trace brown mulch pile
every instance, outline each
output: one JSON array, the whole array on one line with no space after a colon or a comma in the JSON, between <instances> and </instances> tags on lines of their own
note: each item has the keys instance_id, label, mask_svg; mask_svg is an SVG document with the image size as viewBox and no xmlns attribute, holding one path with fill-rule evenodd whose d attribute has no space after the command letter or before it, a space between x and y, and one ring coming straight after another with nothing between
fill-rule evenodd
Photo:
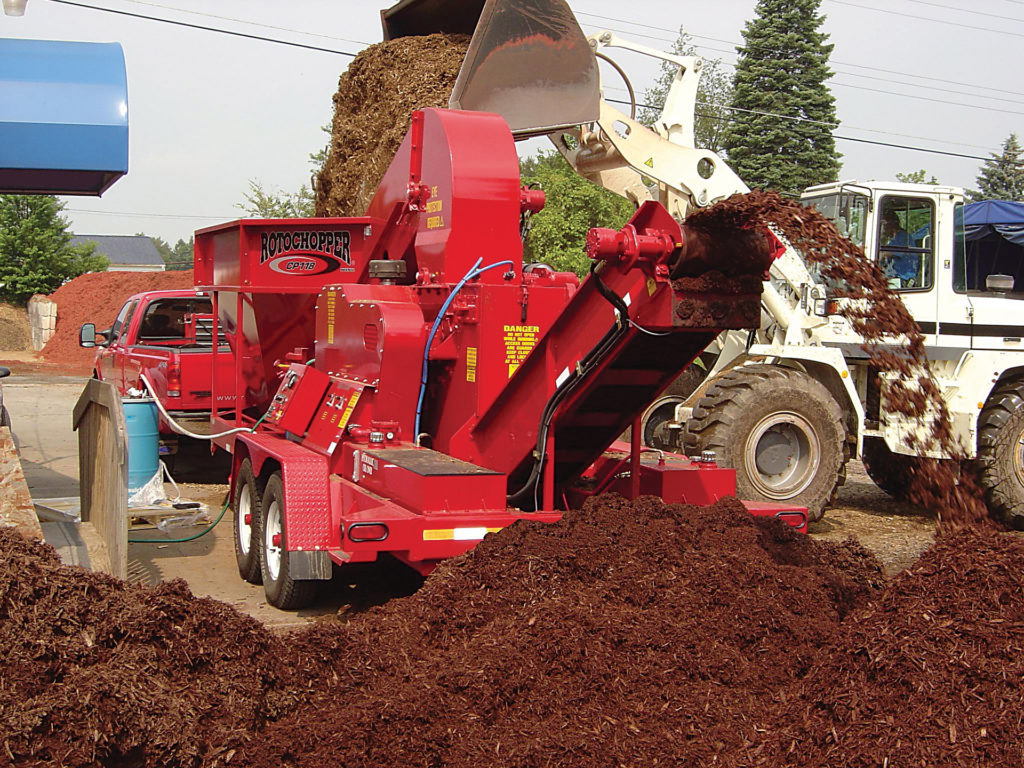
<instances>
[{"instance_id":1,"label":"brown mulch pile","mask_svg":"<svg viewBox=\"0 0 1024 768\"><path fill-rule=\"evenodd\" d=\"M333 99L335 110L328 158L315 183L316 216L364 216L380 181L408 130L413 111L426 107L446 107L469 43L468 36L435 35L406 37L370 46L359 53L340 78L338 90Z\"/></svg>"},{"instance_id":2,"label":"brown mulch pile","mask_svg":"<svg viewBox=\"0 0 1024 768\"><path fill-rule=\"evenodd\" d=\"M57 323L55 332L39 355L46 361L72 367L91 369L94 356L94 350L78 347L78 336L81 325L92 321L100 331L109 328L129 296L144 291L189 288L193 287L193 272L189 270L156 272L101 272L82 275L62 286L49 297L57 303Z\"/></svg>"},{"instance_id":3,"label":"brown mulch pile","mask_svg":"<svg viewBox=\"0 0 1024 768\"><path fill-rule=\"evenodd\" d=\"M877 562L857 545L815 542L771 520L753 518L732 498L705 509L604 495L554 525L519 524L487 538L468 556L446 561L415 595L280 639L224 604L191 596L181 581L144 588L59 564L52 550L0 528L0 751L16 766L372 766L707 765L740 766L1019 765L1024 758L1024 539L990 531L947 533L914 566L884 585Z\"/></svg>"},{"instance_id":4,"label":"brown mulch pile","mask_svg":"<svg viewBox=\"0 0 1024 768\"><path fill-rule=\"evenodd\" d=\"M0 302L0 350L20 352L31 350L30 324L26 308Z\"/></svg>"}]
</instances>

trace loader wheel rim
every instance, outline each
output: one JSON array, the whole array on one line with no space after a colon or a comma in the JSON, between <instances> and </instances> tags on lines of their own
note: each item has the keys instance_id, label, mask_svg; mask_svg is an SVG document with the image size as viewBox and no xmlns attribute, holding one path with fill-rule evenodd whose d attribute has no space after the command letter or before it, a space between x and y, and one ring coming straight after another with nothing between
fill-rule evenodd
<instances>
[{"instance_id":1,"label":"loader wheel rim","mask_svg":"<svg viewBox=\"0 0 1024 768\"><path fill-rule=\"evenodd\" d=\"M1024 487L1024 429L1017 433L1013 454L1013 466L1014 474L1018 483Z\"/></svg>"},{"instance_id":2,"label":"loader wheel rim","mask_svg":"<svg viewBox=\"0 0 1024 768\"><path fill-rule=\"evenodd\" d=\"M243 556L248 556L251 548L252 538L252 528L251 523L246 523L247 520L251 521L252 508L250 494L250 489L248 483L245 483L240 490L238 503L236 511L237 519L237 532L239 549Z\"/></svg>"},{"instance_id":3,"label":"loader wheel rim","mask_svg":"<svg viewBox=\"0 0 1024 768\"><path fill-rule=\"evenodd\" d=\"M272 581L276 581L280 575L282 556L282 546L273 544L275 540L281 541L282 526L281 509L278 500L273 499L268 508L266 514L264 544L265 561L268 573Z\"/></svg>"},{"instance_id":4,"label":"loader wheel rim","mask_svg":"<svg viewBox=\"0 0 1024 768\"><path fill-rule=\"evenodd\" d=\"M675 451L679 450L678 442L679 430L673 430L667 425L674 421L676 406L683 402L683 398L672 396L661 398L648 407L642 418L643 430L643 442L645 446L668 451Z\"/></svg>"},{"instance_id":5,"label":"loader wheel rim","mask_svg":"<svg viewBox=\"0 0 1024 768\"><path fill-rule=\"evenodd\" d=\"M821 460L820 440L810 423L796 412L776 412L760 420L750 434L745 447L745 464L749 469L748 474L757 491L770 499L785 500L797 496L811 485L818 471Z\"/></svg>"}]
</instances>

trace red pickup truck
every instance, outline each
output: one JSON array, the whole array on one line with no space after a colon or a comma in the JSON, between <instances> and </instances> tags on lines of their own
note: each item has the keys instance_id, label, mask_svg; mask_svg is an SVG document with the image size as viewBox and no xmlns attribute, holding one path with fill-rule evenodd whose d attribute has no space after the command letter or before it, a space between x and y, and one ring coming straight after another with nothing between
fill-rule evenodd
<instances>
[{"instance_id":1,"label":"red pickup truck","mask_svg":"<svg viewBox=\"0 0 1024 768\"><path fill-rule=\"evenodd\" d=\"M210 419L214 376L218 383L217 391L230 392L233 375L232 358L222 331L218 338L219 355L213 356L213 321L211 300L208 295L186 290L141 292L130 297L120 311L111 328L97 332L94 324L86 323L80 330L80 346L96 348L93 377L113 383L123 395L131 388L142 389L140 374L144 373L152 385L156 396L175 421L191 431L206 432ZM162 453L174 453L177 445L177 436L161 417Z\"/></svg>"}]
</instances>

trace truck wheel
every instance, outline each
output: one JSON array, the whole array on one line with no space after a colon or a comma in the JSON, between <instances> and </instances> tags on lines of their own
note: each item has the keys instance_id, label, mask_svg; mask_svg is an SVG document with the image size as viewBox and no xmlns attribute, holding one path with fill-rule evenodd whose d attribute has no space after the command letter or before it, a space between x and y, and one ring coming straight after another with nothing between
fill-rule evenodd
<instances>
[{"instance_id":1,"label":"truck wheel","mask_svg":"<svg viewBox=\"0 0 1024 768\"><path fill-rule=\"evenodd\" d=\"M290 577L289 556L286 546L284 523L286 513L281 472L275 472L269 479L263 493L255 534L259 536L260 565L266 598L271 605L284 610L296 610L308 606L314 599L317 585L316 581L296 580Z\"/></svg>"},{"instance_id":2,"label":"truck wheel","mask_svg":"<svg viewBox=\"0 0 1024 768\"><path fill-rule=\"evenodd\" d=\"M678 376L645 411L641 419L643 445L667 451L677 452L682 451L681 430L670 429L668 424L674 420L676 406L682 403L694 392L704 379L707 371L696 365L691 365Z\"/></svg>"},{"instance_id":3,"label":"truck wheel","mask_svg":"<svg viewBox=\"0 0 1024 768\"><path fill-rule=\"evenodd\" d=\"M823 384L799 371L770 366L746 366L727 371L716 379L698 401L686 426L684 441L690 455L714 450L719 465L737 469L737 496L751 500L790 503L806 507L809 521L819 520L845 478L846 445L842 411Z\"/></svg>"},{"instance_id":4,"label":"truck wheel","mask_svg":"<svg viewBox=\"0 0 1024 768\"><path fill-rule=\"evenodd\" d=\"M234 544L238 569L242 578L252 584L261 584L260 547L260 539L253 536L256 519L259 513L261 498L261 493L258 481L254 475L250 460L246 458L241 464L235 490L233 509L234 513Z\"/></svg>"},{"instance_id":5,"label":"truck wheel","mask_svg":"<svg viewBox=\"0 0 1024 768\"><path fill-rule=\"evenodd\" d=\"M866 472L873 482L882 490L896 499L904 498L909 488L917 458L892 452L882 438L866 438L863 443L862 460Z\"/></svg>"},{"instance_id":6,"label":"truck wheel","mask_svg":"<svg viewBox=\"0 0 1024 768\"><path fill-rule=\"evenodd\" d=\"M989 398L980 416L978 426L978 461L980 482L985 490L987 503L992 513L1014 528L1024 529L1024 380L1000 384Z\"/></svg>"}]
</instances>

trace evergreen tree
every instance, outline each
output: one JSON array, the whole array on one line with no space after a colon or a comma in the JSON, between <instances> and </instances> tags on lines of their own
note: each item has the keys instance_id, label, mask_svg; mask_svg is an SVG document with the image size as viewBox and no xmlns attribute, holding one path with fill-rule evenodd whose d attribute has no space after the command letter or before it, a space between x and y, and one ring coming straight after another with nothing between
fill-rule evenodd
<instances>
[{"instance_id":1,"label":"evergreen tree","mask_svg":"<svg viewBox=\"0 0 1024 768\"><path fill-rule=\"evenodd\" d=\"M740 55L733 81L733 113L723 141L731 165L749 186L775 189L796 195L807 186L836 180L840 166L832 131L837 124L833 96L825 83L832 74L827 62L833 47L819 29L825 17L819 13L821 0L757 0L756 17L747 23L743 33L745 44L739 51Z\"/></svg>"},{"instance_id":2,"label":"evergreen tree","mask_svg":"<svg viewBox=\"0 0 1024 768\"><path fill-rule=\"evenodd\" d=\"M0 195L0 298L9 301L23 303L35 293L49 294L67 280L89 271L104 271L108 265L107 258L95 255L95 243L72 246L67 222L60 214L64 206L54 197L49 195Z\"/></svg>"},{"instance_id":3,"label":"evergreen tree","mask_svg":"<svg viewBox=\"0 0 1024 768\"><path fill-rule=\"evenodd\" d=\"M993 153L990 159L985 162L976 180L979 188L976 192L970 192L969 196L974 200L983 200L988 199L1014 201L1024 201L1024 160L1016 133L1011 133L1004 143L1001 154L997 155Z\"/></svg>"},{"instance_id":4,"label":"evergreen tree","mask_svg":"<svg viewBox=\"0 0 1024 768\"><path fill-rule=\"evenodd\" d=\"M718 153L722 151L722 137L728 118L728 109L732 96L732 85L725 71L721 59L703 60L696 100L694 120L695 146ZM660 73L653 87L645 90L643 100L645 104L638 112L638 121L650 127L659 117L669 90L678 68L669 62L663 62ZM678 36L670 52L680 56L698 56L689 35L680 27Z\"/></svg>"}]
</instances>

